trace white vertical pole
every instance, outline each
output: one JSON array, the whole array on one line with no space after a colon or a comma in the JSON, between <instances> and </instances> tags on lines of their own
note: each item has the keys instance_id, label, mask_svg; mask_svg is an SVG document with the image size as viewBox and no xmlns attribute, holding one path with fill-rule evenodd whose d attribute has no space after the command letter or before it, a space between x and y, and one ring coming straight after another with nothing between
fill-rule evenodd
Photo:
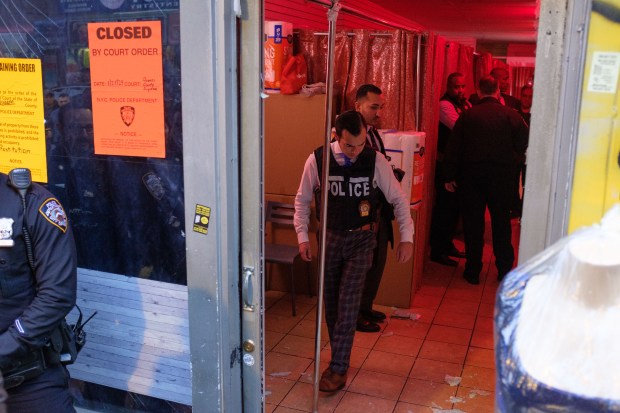
<instances>
[{"instance_id":1,"label":"white vertical pole","mask_svg":"<svg viewBox=\"0 0 620 413\"><path fill-rule=\"evenodd\" d=\"M320 368L321 336L321 324L323 316L323 295L325 263L325 250L327 223L328 207L327 199L329 168L331 149L330 151L333 84L333 74L336 20L340 9L339 0L332 0L332 7L327 11L329 27L328 38L326 84L325 127L325 139L323 151L323 155L321 184L321 214L319 252L319 266L317 300L316 332L315 347L315 355L313 407L313 412L318 413L319 382Z\"/></svg>"}]
</instances>

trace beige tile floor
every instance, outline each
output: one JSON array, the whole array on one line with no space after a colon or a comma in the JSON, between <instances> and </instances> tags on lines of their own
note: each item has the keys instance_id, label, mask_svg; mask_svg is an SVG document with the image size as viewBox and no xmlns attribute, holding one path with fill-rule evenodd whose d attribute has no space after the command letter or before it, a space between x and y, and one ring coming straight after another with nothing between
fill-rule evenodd
<instances>
[{"instance_id":1,"label":"beige tile floor","mask_svg":"<svg viewBox=\"0 0 620 413\"><path fill-rule=\"evenodd\" d=\"M462 278L464 260L455 268L443 266L430 262L426 265L420 290L416 294L409 312L421 315L418 320L406 320L390 317L395 308L380 306L374 307L389 314L379 333L356 333L347 384L343 390L332 394L320 393L319 412L407 413L440 412L446 410L451 412L482 413L494 411L495 374L493 342L493 315L495 295L498 286L496 269L492 263L491 248L488 241L485 247L485 265L479 286L468 285ZM312 412L316 299L297 294L297 317L291 317L290 294L269 290L266 294L265 340L266 364L266 412ZM325 323L322 323L321 372L326 368L330 355ZM446 375L460 378L460 384L453 386L446 381ZM518 245L518 223L514 221L513 245ZM456 246L463 249L462 242Z\"/></svg>"}]
</instances>

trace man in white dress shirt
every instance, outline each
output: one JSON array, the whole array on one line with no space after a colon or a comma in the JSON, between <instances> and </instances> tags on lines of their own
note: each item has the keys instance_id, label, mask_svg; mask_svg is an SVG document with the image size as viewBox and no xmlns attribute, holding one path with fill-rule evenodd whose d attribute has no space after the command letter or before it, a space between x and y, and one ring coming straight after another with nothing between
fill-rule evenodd
<instances>
[{"instance_id":1,"label":"man in white dress shirt","mask_svg":"<svg viewBox=\"0 0 620 413\"><path fill-rule=\"evenodd\" d=\"M322 217L317 204L317 215L327 221L324 286L325 314L329 335L332 355L329 367L323 372L319 385L320 391L333 392L343 388L346 382L361 297L366 274L372 263L378 219L378 208L381 192L394 207L401 237L397 252L398 261L404 263L411 258L413 251L413 224L410 213L408 200L393 174L391 166L385 158L366 145L366 126L362 115L355 111L347 111L338 117L335 124L336 140L330 144L328 207L327 217ZM303 260L309 261L313 258L308 233L311 205L315 192L320 190L323 162L323 147L319 147L308 158L305 164L300 185L295 200L295 222L300 254Z\"/></svg>"}]
</instances>

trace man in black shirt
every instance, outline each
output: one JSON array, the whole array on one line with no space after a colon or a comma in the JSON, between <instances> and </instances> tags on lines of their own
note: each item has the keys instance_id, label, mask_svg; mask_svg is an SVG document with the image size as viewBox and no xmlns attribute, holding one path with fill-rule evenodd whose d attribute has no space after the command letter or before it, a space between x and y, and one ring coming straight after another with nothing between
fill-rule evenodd
<instances>
[{"instance_id":1,"label":"man in black shirt","mask_svg":"<svg viewBox=\"0 0 620 413\"><path fill-rule=\"evenodd\" d=\"M521 101L513 96L509 95L510 85L510 76L507 69L500 67L495 67L490 71L490 76L497 80L499 83L500 94L498 98L499 102L503 105L518 111L521 109ZM478 94L474 94L469 97L470 102L474 105L478 104L481 100Z\"/></svg>"}]
</instances>

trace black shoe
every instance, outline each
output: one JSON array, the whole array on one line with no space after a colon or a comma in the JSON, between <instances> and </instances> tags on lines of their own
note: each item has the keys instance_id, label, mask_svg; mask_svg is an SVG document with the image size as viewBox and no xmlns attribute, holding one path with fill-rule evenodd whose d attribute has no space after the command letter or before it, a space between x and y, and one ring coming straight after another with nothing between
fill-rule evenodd
<instances>
[{"instance_id":1,"label":"black shoe","mask_svg":"<svg viewBox=\"0 0 620 413\"><path fill-rule=\"evenodd\" d=\"M463 274L463 278L470 284L475 285L479 285L480 281L479 279L479 275L477 273L476 275L465 272Z\"/></svg>"},{"instance_id":2,"label":"black shoe","mask_svg":"<svg viewBox=\"0 0 620 413\"><path fill-rule=\"evenodd\" d=\"M365 319L372 322L380 322L386 319L386 317L385 313L378 311L372 310L372 309L368 311L360 311L360 314L361 318Z\"/></svg>"},{"instance_id":3,"label":"black shoe","mask_svg":"<svg viewBox=\"0 0 620 413\"><path fill-rule=\"evenodd\" d=\"M364 332L372 333L379 332L381 328L380 327L379 325L373 322L360 318L359 318L357 322L356 329L357 331Z\"/></svg>"},{"instance_id":4,"label":"black shoe","mask_svg":"<svg viewBox=\"0 0 620 413\"><path fill-rule=\"evenodd\" d=\"M502 281L508 273L512 270L512 266L510 265L504 265L500 267L497 267L498 273L497 279L498 281Z\"/></svg>"},{"instance_id":5,"label":"black shoe","mask_svg":"<svg viewBox=\"0 0 620 413\"><path fill-rule=\"evenodd\" d=\"M448 250L447 254L449 257L462 258L466 258L466 254L465 253L460 251L455 247L453 246L452 248Z\"/></svg>"},{"instance_id":6,"label":"black shoe","mask_svg":"<svg viewBox=\"0 0 620 413\"><path fill-rule=\"evenodd\" d=\"M454 267L458 266L458 262L448 257L448 255L441 255L437 256L431 255L431 256L430 260L434 262L438 263L442 265Z\"/></svg>"}]
</instances>

